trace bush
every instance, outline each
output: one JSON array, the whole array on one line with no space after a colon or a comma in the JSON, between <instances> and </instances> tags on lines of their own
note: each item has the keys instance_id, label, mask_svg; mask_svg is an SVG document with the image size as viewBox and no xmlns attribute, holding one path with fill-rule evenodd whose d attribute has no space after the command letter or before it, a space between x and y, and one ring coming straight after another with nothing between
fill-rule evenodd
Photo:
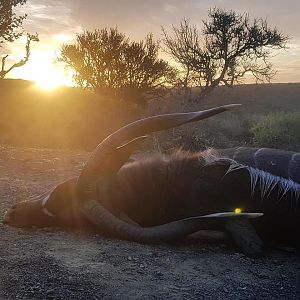
<instances>
[{"instance_id":1,"label":"bush","mask_svg":"<svg viewBox=\"0 0 300 300\"><path fill-rule=\"evenodd\" d=\"M58 60L65 63L66 67L74 71L74 80L78 86L92 89L97 93L102 95L136 103L146 102L147 97L158 97L163 96L174 79L175 73L174 69L164 60L158 57L160 48L158 42L154 41L152 34L147 35L145 39L138 42L130 41L124 34L119 32L117 28L104 29L92 31L86 31L77 35L77 39L75 44L66 44L61 47L61 55Z\"/></svg>"},{"instance_id":2,"label":"bush","mask_svg":"<svg viewBox=\"0 0 300 300\"><path fill-rule=\"evenodd\" d=\"M300 151L300 111L291 113L272 113L268 115L263 119L251 128L250 131L253 135L253 141L255 145L262 147L269 147L289 150Z\"/></svg>"}]
</instances>

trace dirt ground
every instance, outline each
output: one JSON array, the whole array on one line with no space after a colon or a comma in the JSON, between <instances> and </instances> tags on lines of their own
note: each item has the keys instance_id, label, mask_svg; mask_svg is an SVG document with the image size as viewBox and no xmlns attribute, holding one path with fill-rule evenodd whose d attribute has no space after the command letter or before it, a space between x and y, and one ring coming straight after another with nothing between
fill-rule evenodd
<instances>
[{"instance_id":1,"label":"dirt ground","mask_svg":"<svg viewBox=\"0 0 300 300\"><path fill-rule=\"evenodd\" d=\"M94 234L82 234L51 229L35 230L27 230L12 228L0 223L0 299L300 299L300 261L294 249L274 250L265 258L253 259L246 257L233 247L225 243L217 244L202 243L174 245L146 245L130 242L106 239ZM65 151L29 149L0 146L0 218L12 204L51 189L56 184L77 174L88 155L87 153Z\"/></svg>"}]
</instances>

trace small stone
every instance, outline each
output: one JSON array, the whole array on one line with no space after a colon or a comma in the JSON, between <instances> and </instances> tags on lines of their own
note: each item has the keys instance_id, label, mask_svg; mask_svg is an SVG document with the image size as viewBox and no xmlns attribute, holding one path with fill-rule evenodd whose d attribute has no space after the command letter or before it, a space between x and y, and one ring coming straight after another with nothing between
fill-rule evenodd
<instances>
[{"instance_id":1,"label":"small stone","mask_svg":"<svg viewBox=\"0 0 300 300\"><path fill-rule=\"evenodd\" d=\"M160 277L164 275L163 274L161 271L157 271L156 270L155 275Z\"/></svg>"}]
</instances>

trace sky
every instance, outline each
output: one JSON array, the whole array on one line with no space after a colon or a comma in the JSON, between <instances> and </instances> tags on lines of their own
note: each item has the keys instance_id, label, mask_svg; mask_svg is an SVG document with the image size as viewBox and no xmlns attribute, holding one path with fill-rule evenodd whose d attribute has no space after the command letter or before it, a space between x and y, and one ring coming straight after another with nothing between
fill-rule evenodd
<instances>
[{"instance_id":1,"label":"sky","mask_svg":"<svg viewBox=\"0 0 300 300\"><path fill-rule=\"evenodd\" d=\"M52 64L59 53L60 44L74 42L77 33L87 29L92 30L98 28L117 26L119 30L134 40L143 39L147 33L152 32L157 40L162 38L161 28L170 29L172 25L177 26L184 17L202 29L202 20L206 20L208 10L214 7L232 9L237 12L248 12L251 18L258 17L266 18L269 24L276 27L285 35L289 36L288 49L275 53L272 59L275 68L278 72L276 78L271 82L300 82L300 0L231 0L227 1L191 0L105 0L28 0L26 5L20 7L15 11L20 14L24 13L28 15L24 23L24 27L27 32L39 34L40 42L32 44L32 52L29 63L25 66L14 70L10 77L42 81L61 81L65 84L70 84L70 77L59 64ZM24 49L25 37L13 45L0 49L0 55L10 53L9 59L17 59L21 57ZM250 77L246 81L251 82Z\"/></svg>"}]
</instances>

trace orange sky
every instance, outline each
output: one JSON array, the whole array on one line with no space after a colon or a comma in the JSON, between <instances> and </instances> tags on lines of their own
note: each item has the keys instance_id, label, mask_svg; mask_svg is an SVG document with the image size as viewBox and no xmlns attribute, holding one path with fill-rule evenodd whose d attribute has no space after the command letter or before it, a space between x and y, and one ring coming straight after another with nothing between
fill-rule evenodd
<instances>
[{"instance_id":1,"label":"orange sky","mask_svg":"<svg viewBox=\"0 0 300 300\"><path fill-rule=\"evenodd\" d=\"M279 1L275 0L247 0L231 0L227 1L195 0L112 0L108 1L96 0L77 1L65 0L29 0L26 5L20 7L17 12L21 14L25 12L29 15L24 23L25 30L31 33L39 32L40 42L32 44L32 53L29 63L25 66L14 70L8 77L28 79L38 81L42 84L48 83L54 85L60 82L71 85L71 80L61 66L53 63L59 51L59 46L63 43L72 42L76 34L82 30L118 26L119 30L126 33L132 39L142 39L147 33L153 32L156 39L161 39L161 25L168 29L173 24L177 26L184 17L190 19L194 23L202 27L201 20L206 19L208 9L216 6L221 8L232 9L238 12L248 12L251 17L266 17L270 25L275 26L284 34L290 36L289 49L281 51L271 60L278 73L273 82L300 82L300 0ZM13 45L0 49L0 54L10 53L8 64L12 61L21 57L23 52L25 39L21 39ZM251 77L246 80L251 82Z\"/></svg>"}]
</instances>

